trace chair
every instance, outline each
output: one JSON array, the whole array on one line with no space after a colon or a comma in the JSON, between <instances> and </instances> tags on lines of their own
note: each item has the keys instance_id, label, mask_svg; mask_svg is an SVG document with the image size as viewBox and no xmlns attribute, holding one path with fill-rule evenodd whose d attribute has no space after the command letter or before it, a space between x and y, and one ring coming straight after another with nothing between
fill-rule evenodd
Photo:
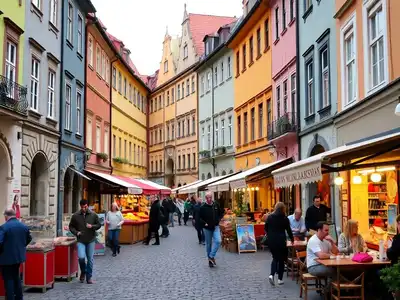
<instances>
[{"instance_id":1,"label":"chair","mask_svg":"<svg viewBox=\"0 0 400 300\"><path fill-rule=\"evenodd\" d=\"M307 254L306 251L299 251L301 252L297 252L298 268L299 272L300 286L300 298L302 298L304 291L304 299L307 300L308 296L308 291L316 291L323 294L324 288L327 284L327 278L322 278L314 276L309 273L307 273L307 268L305 262L302 261L302 259L305 259ZM324 284L321 283L322 280L324 280Z\"/></svg>"},{"instance_id":2,"label":"chair","mask_svg":"<svg viewBox=\"0 0 400 300\"><path fill-rule=\"evenodd\" d=\"M335 300L344 299L357 299L364 300L364 273L363 273L353 280L349 280L346 278L342 276L340 276L340 282L334 281L331 284L331 295L332 299L337 299ZM351 292L355 292L359 291L359 295L344 296L340 295L342 290L350 291Z\"/></svg>"},{"instance_id":3,"label":"chair","mask_svg":"<svg viewBox=\"0 0 400 300\"><path fill-rule=\"evenodd\" d=\"M289 272L291 273L292 281L294 278L294 276L298 274L298 259L296 256L297 251L296 250L294 247L290 247L289 249L288 247L288 257L286 263L286 269L287 277L289 277Z\"/></svg>"}]
</instances>

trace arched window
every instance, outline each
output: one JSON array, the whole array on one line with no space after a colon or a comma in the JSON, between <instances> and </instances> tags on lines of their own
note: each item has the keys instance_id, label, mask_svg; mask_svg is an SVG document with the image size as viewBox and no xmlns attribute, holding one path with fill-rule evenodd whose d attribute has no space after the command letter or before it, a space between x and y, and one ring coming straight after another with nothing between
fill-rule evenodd
<instances>
[{"instance_id":1,"label":"arched window","mask_svg":"<svg viewBox=\"0 0 400 300\"><path fill-rule=\"evenodd\" d=\"M207 179L211 179L212 177L211 173L208 173L207 178Z\"/></svg>"},{"instance_id":2,"label":"arched window","mask_svg":"<svg viewBox=\"0 0 400 300\"><path fill-rule=\"evenodd\" d=\"M226 170L222 171L222 176L226 175L226 171L224 171Z\"/></svg>"},{"instance_id":3,"label":"arched window","mask_svg":"<svg viewBox=\"0 0 400 300\"><path fill-rule=\"evenodd\" d=\"M229 174L233 174L233 170L231 170L230 169Z\"/></svg>"},{"instance_id":4,"label":"arched window","mask_svg":"<svg viewBox=\"0 0 400 300\"><path fill-rule=\"evenodd\" d=\"M205 174L203 172L201 179L204 180L205 180Z\"/></svg>"}]
</instances>

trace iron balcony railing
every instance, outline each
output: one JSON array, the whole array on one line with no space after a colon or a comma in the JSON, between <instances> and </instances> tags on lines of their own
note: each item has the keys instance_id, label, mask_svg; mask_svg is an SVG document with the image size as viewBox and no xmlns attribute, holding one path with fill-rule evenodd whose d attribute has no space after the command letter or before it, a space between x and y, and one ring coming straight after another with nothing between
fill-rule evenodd
<instances>
[{"instance_id":1,"label":"iron balcony railing","mask_svg":"<svg viewBox=\"0 0 400 300\"><path fill-rule=\"evenodd\" d=\"M268 140L276 139L277 138L287 133L293 132L297 132L297 128L296 113L292 112L288 112L279 117L270 124L267 127L267 134Z\"/></svg>"},{"instance_id":2,"label":"iron balcony railing","mask_svg":"<svg viewBox=\"0 0 400 300\"><path fill-rule=\"evenodd\" d=\"M26 97L27 95L27 88L20 85L4 76L0 75L0 106L5 108L9 110L20 114L27 115L28 111L28 102Z\"/></svg>"}]
</instances>

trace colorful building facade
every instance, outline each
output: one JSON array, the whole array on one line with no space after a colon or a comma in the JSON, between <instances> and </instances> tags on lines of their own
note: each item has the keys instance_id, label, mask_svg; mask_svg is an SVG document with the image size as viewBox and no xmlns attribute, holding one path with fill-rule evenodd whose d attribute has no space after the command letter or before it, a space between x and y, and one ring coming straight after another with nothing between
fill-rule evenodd
<instances>
[{"instance_id":1,"label":"colorful building facade","mask_svg":"<svg viewBox=\"0 0 400 300\"><path fill-rule=\"evenodd\" d=\"M25 188L21 192L21 164L22 142L22 131L21 122L27 120L28 116L28 107L27 88L23 81L23 74L24 54L26 39L24 32L25 28L25 1L6 1L2 3L0 10L0 42L3 47L0 53L0 155L1 159L0 178L0 209L4 210L12 205L14 199L18 200L22 208L22 213L27 215L29 204L29 189ZM30 170L25 168L23 171L25 175L29 176ZM21 195L25 195L24 201L20 202Z\"/></svg>"}]
</instances>

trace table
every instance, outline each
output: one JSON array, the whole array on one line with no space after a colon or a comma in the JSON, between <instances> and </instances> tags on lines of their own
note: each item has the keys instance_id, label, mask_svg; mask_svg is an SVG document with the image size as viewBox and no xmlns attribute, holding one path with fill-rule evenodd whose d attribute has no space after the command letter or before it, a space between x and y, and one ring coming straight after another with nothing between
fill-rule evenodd
<instances>
[{"instance_id":1,"label":"table","mask_svg":"<svg viewBox=\"0 0 400 300\"><path fill-rule=\"evenodd\" d=\"M71 281L73 276L78 277L78 266L77 243L75 240L70 242L66 242L59 245L55 245L55 278L66 278L68 282Z\"/></svg>"}]
</instances>

